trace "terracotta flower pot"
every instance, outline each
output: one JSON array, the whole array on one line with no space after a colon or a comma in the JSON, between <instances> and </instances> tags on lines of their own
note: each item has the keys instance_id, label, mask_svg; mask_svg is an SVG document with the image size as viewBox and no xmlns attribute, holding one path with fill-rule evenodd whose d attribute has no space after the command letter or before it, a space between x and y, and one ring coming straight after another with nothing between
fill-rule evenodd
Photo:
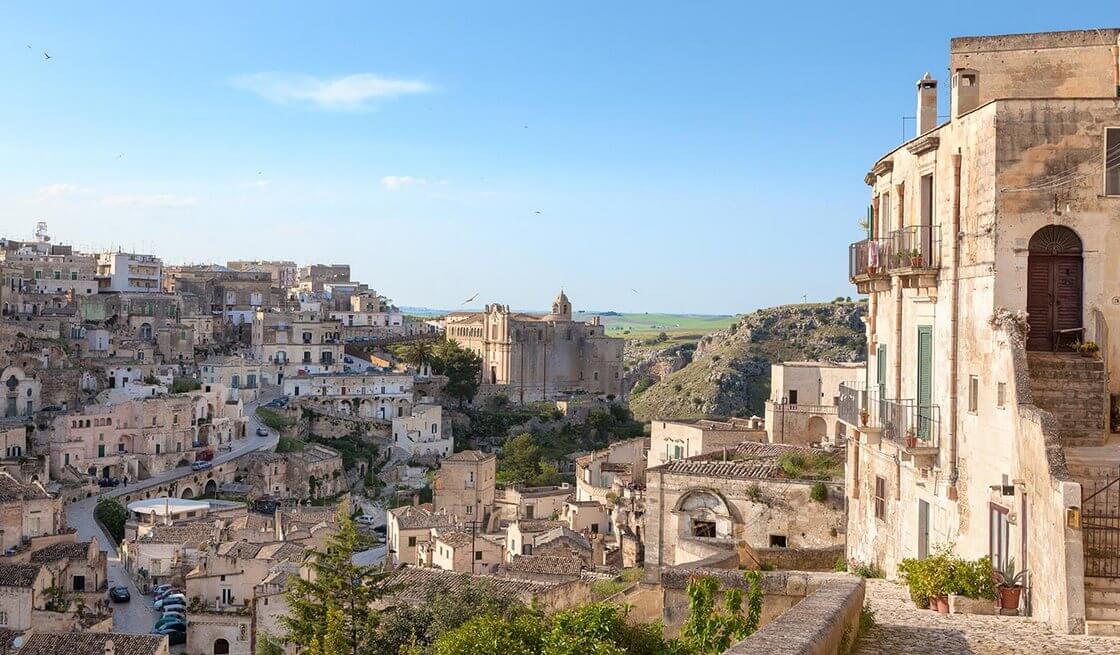
<instances>
[{"instance_id":1,"label":"terracotta flower pot","mask_svg":"<svg viewBox=\"0 0 1120 655\"><path fill-rule=\"evenodd\" d=\"M917 437L909 435L905 437L905 446L909 448L914 448L917 444Z\"/></svg>"},{"instance_id":2,"label":"terracotta flower pot","mask_svg":"<svg viewBox=\"0 0 1120 655\"><path fill-rule=\"evenodd\" d=\"M936 607L936 611L941 614L949 614L949 605L947 596L938 596L931 599L931 607Z\"/></svg>"},{"instance_id":3,"label":"terracotta flower pot","mask_svg":"<svg viewBox=\"0 0 1120 655\"><path fill-rule=\"evenodd\" d=\"M1001 586L998 587L999 599L999 604L1002 609L1018 609L1020 602L1022 587L1018 586L1013 587Z\"/></svg>"}]
</instances>

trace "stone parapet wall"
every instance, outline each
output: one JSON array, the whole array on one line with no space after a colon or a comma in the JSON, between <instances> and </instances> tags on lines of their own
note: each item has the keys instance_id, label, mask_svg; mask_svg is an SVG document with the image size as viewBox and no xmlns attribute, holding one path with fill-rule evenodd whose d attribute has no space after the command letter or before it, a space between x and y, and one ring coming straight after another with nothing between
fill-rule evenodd
<instances>
[{"instance_id":1,"label":"stone parapet wall","mask_svg":"<svg viewBox=\"0 0 1120 655\"><path fill-rule=\"evenodd\" d=\"M830 576L814 590L779 616L765 624L756 633L725 651L723 655L836 655L851 645L857 636L861 610L864 602L865 584L863 579L855 576Z\"/></svg>"}]
</instances>

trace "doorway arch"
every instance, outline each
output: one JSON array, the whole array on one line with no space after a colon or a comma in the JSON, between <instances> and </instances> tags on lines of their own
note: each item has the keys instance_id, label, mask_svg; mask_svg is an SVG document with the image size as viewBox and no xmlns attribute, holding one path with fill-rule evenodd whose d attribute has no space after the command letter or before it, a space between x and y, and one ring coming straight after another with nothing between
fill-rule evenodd
<instances>
[{"instance_id":1,"label":"doorway arch","mask_svg":"<svg viewBox=\"0 0 1120 655\"><path fill-rule=\"evenodd\" d=\"M1036 351L1055 350L1061 345L1081 340L1085 337L1080 331L1083 327L1083 275L1082 240L1073 230L1065 226L1047 225L1034 233L1029 242L1027 282L1027 310L1030 329L1026 342L1026 349Z\"/></svg>"},{"instance_id":2,"label":"doorway arch","mask_svg":"<svg viewBox=\"0 0 1120 655\"><path fill-rule=\"evenodd\" d=\"M230 651L229 641L223 638L220 638L215 640L213 650L214 655L228 655Z\"/></svg>"}]
</instances>

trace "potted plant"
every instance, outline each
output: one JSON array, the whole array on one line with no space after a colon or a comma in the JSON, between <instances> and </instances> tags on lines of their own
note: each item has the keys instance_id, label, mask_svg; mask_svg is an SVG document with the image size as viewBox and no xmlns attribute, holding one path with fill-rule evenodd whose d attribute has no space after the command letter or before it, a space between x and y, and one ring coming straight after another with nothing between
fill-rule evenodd
<instances>
[{"instance_id":1,"label":"potted plant","mask_svg":"<svg viewBox=\"0 0 1120 655\"><path fill-rule=\"evenodd\" d=\"M1015 610L1019 607L1023 585L1028 571L1025 569L1016 573L1014 559L1010 557L1004 570L993 569L992 576L997 588L1000 609Z\"/></svg>"},{"instance_id":2,"label":"potted plant","mask_svg":"<svg viewBox=\"0 0 1120 655\"><path fill-rule=\"evenodd\" d=\"M868 424L869 416L869 411L865 408L861 408L859 412L859 416L861 421L861 425L865 426Z\"/></svg>"},{"instance_id":3,"label":"potted plant","mask_svg":"<svg viewBox=\"0 0 1120 655\"><path fill-rule=\"evenodd\" d=\"M1077 344L1076 348L1082 357L1089 358L1095 357L1099 351L1099 346L1093 341L1087 341L1082 343Z\"/></svg>"},{"instance_id":4,"label":"potted plant","mask_svg":"<svg viewBox=\"0 0 1120 655\"><path fill-rule=\"evenodd\" d=\"M910 251L910 259L912 267L919 267L923 266L923 262L924 258L920 250L915 248Z\"/></svg>"},{"instance_id":5,"label":"potted plant","mask_svg":"<svg viewBox=\"0 0 1120 655\"><path fill-rule=\"evenodd\" d=\"M908 448L914 448L917 444L917 437L916 433L915 428L909 427L906 432L905 437L905 446Z\"/></svg>"}]
</instances>

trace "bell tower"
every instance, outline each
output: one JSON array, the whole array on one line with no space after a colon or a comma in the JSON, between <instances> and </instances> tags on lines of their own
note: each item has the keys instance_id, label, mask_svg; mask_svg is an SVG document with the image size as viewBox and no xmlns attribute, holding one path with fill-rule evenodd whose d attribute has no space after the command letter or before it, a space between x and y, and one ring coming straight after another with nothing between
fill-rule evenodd
<instances>
[{"instance_id":1,"label":"bell tower","mask_svg":"<svg viewBox=\"0 0 1120 655\"><path fill-rule=\"evenodd\" d=\"M551 314L561 320L565 320L570 321L572 317L571 303L565 294L562 289L552 304Z\"/></svg>"}]
</instances>

